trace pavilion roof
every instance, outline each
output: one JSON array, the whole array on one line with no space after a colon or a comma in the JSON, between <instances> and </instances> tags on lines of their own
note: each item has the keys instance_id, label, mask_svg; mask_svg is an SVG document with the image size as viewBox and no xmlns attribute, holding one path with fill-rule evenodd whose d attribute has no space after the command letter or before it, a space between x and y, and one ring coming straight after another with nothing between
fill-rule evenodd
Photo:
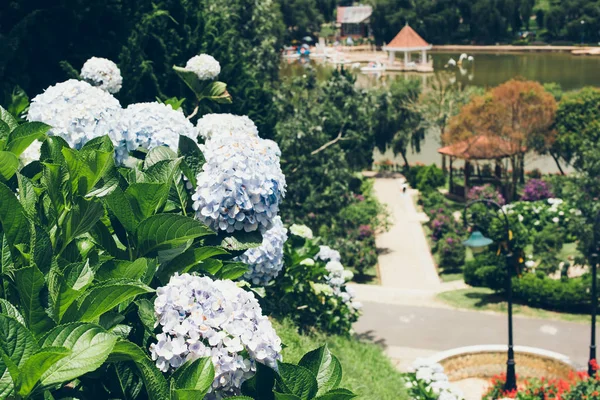
<instances>
[{"instance_id":1,"label":"pavilion roof","mask_svg":"<svg viewBox=\"0 0 600 400\"><path fill-rule=\"evenodd\" d=\"M401 51L414 50L423 50L430 49L432 46L428 43L415 31L407 24L406 24L391 42L386 45L384 49L391 50Z\"/></svg>"},{"instance_id":2,"label":"pavilion roof","mask_svg":"<svg viewBox=\"0 0 600 400\"><path fill-rule=\"evenodd\" d=\"M364 22L369 19L372 13L372 6L353 6L345 7L337 6L337 23L360 23Z\"/></svg>"},{"instance_id":3,"label":"pavilion roof","mask_svg":"<svg viewBox=\"0 0 600 400\"><path fill-rule=\"evenodd\" d=\"M440 148L437 153L466 160L478 160L499 159L511 156L525 151L525 149L507 140L497 137L483 135L480 135Z\"/></svg>"}]
</instances>

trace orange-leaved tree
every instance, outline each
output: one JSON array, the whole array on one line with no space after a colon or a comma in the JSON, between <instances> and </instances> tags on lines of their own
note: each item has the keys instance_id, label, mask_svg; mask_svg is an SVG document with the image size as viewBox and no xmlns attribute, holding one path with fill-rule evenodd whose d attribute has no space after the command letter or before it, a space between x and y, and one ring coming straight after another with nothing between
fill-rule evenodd
<instances>
[{"instance_id":1,"label":"orange-leaved tree","mask_svg":"<svg viewBox=\"0 0 600 400\"><path fill-rule=\"evenodd\" d=\"M471 102L463 107L460 113L451 120L447 131L443 139L445 144L450 144L477 136L483 135L509 143L512 150L510 158L513 173L512 178L512 191L514 195L519 177L523 177L525 152L532 151L543 154L548 151L555 139L555 133L552 128L557 108L557 104L552 94L546 91L542 85L537 82L518 79L512 79L492 89L483 95L473 98Z\"/></svg>"}]
</instances>

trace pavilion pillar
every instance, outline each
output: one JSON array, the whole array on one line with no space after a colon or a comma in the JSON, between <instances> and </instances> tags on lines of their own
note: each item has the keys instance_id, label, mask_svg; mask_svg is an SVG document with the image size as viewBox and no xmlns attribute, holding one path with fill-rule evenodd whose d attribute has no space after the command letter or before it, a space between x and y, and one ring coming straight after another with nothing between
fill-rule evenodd
<instances>
[{"instance_id":1,"label":"pavilion pillar","mask_svg":"<svg viewBox=\"0 0 600 400\"><path fill-rule=\"evenodd\" d=\"M394 64L395 56L395 52L393 51L389 51L389 64L392 65Z\"/></svg>"},{"instance_id":2,"label":"pavilion pillar","mask_svg":"<svg viewBox=\"0 0 600 400\"><path fill-rule=\"evenodd\" d=\"M404 51L404 63L405 69L408 64L409 62L409 55L407 51Z\"/></svg>"},{"instance_id":3,"label":"pavilion pillar","mask_svg":"<svg viewBox=\"0 0 600 400\"><path fill-rule=\"evenodd\" d=\"M423 49L421 55L421 63L423 64L427 64L427 58L426 51L427 50Z\"/></svg>"},{"instance_id":4,"label":"pavilion pillar","mask_svg":"<svg viewBox=\"0 0 600 400\"><path fill-rule=\"evenodd\" d=\"M470 164L468 160L465 160L464 167L464 198L466 199L468 194L469 188L469 186Z\"/></svg>"},{"instance_id":5,"label":"pavilion pillar","mask_svg":"<svg viewBox=\"0 0 600 400\"><path fill-rule=\"evenodd\" d=\"M453 194L453 157L450 156L449 159L449 193Z\"/></svg>"}]
</instances>

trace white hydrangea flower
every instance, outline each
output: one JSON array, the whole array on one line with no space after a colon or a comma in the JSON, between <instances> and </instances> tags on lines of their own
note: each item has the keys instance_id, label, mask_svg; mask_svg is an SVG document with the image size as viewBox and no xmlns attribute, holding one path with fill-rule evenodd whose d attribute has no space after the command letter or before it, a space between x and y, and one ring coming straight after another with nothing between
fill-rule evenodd
<instances>
[{"instance_id":1,"label":"white hydrangea flower","mask_svg":"<svg viewBox=\"0 0 600 400\"><path fill-rule=\"evenodd\" d=\"M197 75L200 80L213 80L217 78L221 71L220 63L213 57L204 53L199 55L195 56L188 60L185 67L186 70L193 72Z\"/></svg>"},{"instance_id":2,"label":"white hydrangea flower","mask_svg":"<svg viewBox=\"0 0 600 400\"><path fill-rule=\"evenodd\" d=\"M341 259L340 253L336 250L331 249L329 246L321 245L320 250L316 257L324 261L338 261L338 263Z\"/></svg>"},{"instance_id":3,"label":"white hydrangea flower","mask_svg":"<svg viewBox=\"0 0 600 400\"><path fill-rule=\"evenodd\" d=\"M257 127L251 119L246 116L240 116L226 113L220 114L212 113L214 114L207 114L200 118L197 122L196 128L199 136L207 140L227 138L237 139L250 138L258 138L259 136Z\"/></svg>"},{"instance_id":4,"label":"white hydrangea flower","mask_svg":"<svg viewBox=\"0 0 600 400\"><path fill-rule=\"evenodd\" d=\"M280 167L269 162L269 157L265 155L265 148L259 144L262 139L237 141L231 140L212 141L211 152L205 152L206 162L197 177L198 187L192 197L197 218L214 229L229 232L243 229L247 232L263 229L270 229L278 212L281 199L285 196L285 178Z\"/></svg>"},{"instance_id":5,"label":"white hydrangea flower","mask_svg":"<svg viewBox=\"0 0 600 400\"><path fill-rule=\"evenodd\" d=\"M32 162L40 159L42 142L38 140L35 140L23 151L19 157L24 166Z\"/></svg>"},{"instance_id":6,"label":"white hydrangea flower","mask_svg":"<svg viewBox=\"0 0 600 400\"><path fill-rule=\"evenodd\" d=\"M311 229L308 226L304 225L292 224L289 229L291 234L302 237L302 238L311 239L313 238L313 233Z\"/></svg>"},{"instance_id":7,"label":"white hydrangea flower","mask_svg":"<svg viewBox=\"0 0 600 400\"><path fill-rule=\"evenodd\" d=\"M80 77L92 85L113 94L118 92L122 86L122 78L120 70L114 62L104 58L92 57L85 62L81 70Z\"/></svg>"},{"instance_id":8,"label":"white hydrangea flower","mask_svg":"<svg viewBox=\"0 0 600 400\"><path fill-rule=\"evenodd\" d=\"M72 148L79 149L91 139L107 134L115 137L114 129L115 121L119 120L122 110L118 100L108 93L85 82L72 79L47 88L43 93L32 99L27 117L27 121L41 121L53 127L47 134L62 137Z\"/></svg>"},{"instance_id":9,"label":"white hydrangea flower","mask_svg":"<svg viewBox=\"0 0 600 400\"><path fill-rule=\"evenodd\" d=\"M263 234L263 239L262 243L259 247L250 249L245 252L237 259L249 265L250 269L244 276L246 279L250 280L256 285L262 285L266 284L277 276L283 267L284 263L283 257L284 249L284 244L287 239L287 230L283 225L281 219L278 215L274 220L272 227Z\"/></svg>"},{"instance_id":10,"label":"white hydrangea flower","mask_svg":"<svg viewBox=\"0 0 600 400\"><path fill-rule=\"evenodd\" d=\"M112 141L118 144L115 152L118 163L125 163L129 156L129 152L140 148L148 150L158 146L166 146L177 152L180 134L195 140L195 132L193 126L180 110L175 110L169 105L155 102L131 104L123 111L117 134Z\"/></svg>"},{"instance_id":11,"label":"white hydrangea flower","mask_svg":"<svg viewBox=\"0 0 600 400\"><path fill-rule=\"evenodd\" d=\"M211 357L215 368L215 378L209 394L205 399L220 399L234 395L239 395L242 383L254 375L257 361L275 369L277 360L281 360L281 342L267 317L262 315L262 311L253 293L245 291L229 280L218 280L186 274L175 274L166 286L157 289L157 297L154 303L155 312L162 331L157 337L158 342L150 345L151 356L160 370L166 372L177 368L187 361L193 360L203 357Z\"/></svg>"}]
</instances>

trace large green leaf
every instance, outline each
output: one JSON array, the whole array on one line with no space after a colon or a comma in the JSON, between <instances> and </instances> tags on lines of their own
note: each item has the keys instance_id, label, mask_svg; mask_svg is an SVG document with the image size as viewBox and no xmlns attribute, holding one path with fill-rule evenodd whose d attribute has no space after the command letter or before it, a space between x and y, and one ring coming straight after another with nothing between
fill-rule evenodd
<instances>
[{"instance_id":1,"label":"large green leaf","mask_svg":"<svg viewBox=\"0 0 600 400\"><path fill-rule=\"evenodd\" d=\"M241 262L224 262L222 268L218 269L220 270L214 274L215 278L225 280L235 280L243 276L248 270L248 265Z\"/></svg>"},{"instance_id":2,"label":"large green leaf","mask_svg":"<svg viewBox=\"0 0 600 400\"><path fill-rule=\"evenodd\" d=\"M123 339L116 344L109 358L108 362L133 361L141 375L149 400L165 400L170 398L169 384L159 369L153 363L147 355L145 351L140 348L136 345Z\"/></svg>"},{"instance_id":3,"label":"large green leaf","mask_svg":"<svg viewBox=\"0 0 600 400\"><path fill-rule=\"evenodd\" d=\"M161 161L177 159L177 154L172 150L168 147L164 146L158 146L149 150L144 160L144 169L147 169Z\"/></svg>"},{"instance_id":4,"label":"large green leaf","mask_svg":"<svg viewBox=\"0 0 600 400\"><path fill-rule=\"evenodd\" d=\"M315 397L318 390L318 385L315 376L307 369L301 366L292 364L278 362L278 373L276 376L277 387L278 391L284 394L292 394L299 397L302 400L309 400Z\"/></svg>"},{"instance_id":5,"label":"large green leaf","mask_svg":"<svg viewBox=\"0 0 600 400\"><path fill-rule=\"evenodd\" d=\"M10 179L14 175L18 169L19 163L18 157L14 154L10 152L6 151L0 151L0 178L6 181Z\"/></svg>"},{"instance_id":6,"label":"large green leaf","mask_svg":"<svg viewBox=\"0 0 600 400\"><path fill-rule=\"evenodd\" d=\"M234 236L224 236L221 241L220 245L224 248L231 251L244 251L253 248L259 247L262 243L262 235L257 231L252 232L239 232Z\"/></svg>"},{"instance_id":7,"label":"large green leaf","mask_svg":"<svg viewBox=\"0 0 600 400\"><path fill-rule=\"evenodd\" d=\"M124 301L131 299L140 294L150 293L154 290L138 281L122 280L112 280L103 282L88 289L81 298L77 300L77 310L72 309L68 311L64 318L71 321L81 321L86 322L93 321L100 317L101 315L117 306Z\"/></svg>"},{"instance_id":8,"label":"large green leaf","mask_svg":"<svg viewBox=\"0 0 600 400\"><path fill-rule=\"evenodd\" d=\"M267 400L274 400L273 390L275 383L275 371L261 363L256 363L256 372L252 378L242 383L242 393L256 399Z\"/></svg>"},{"instance_id":9,"label":"large green leaf","mask_svg":"<svg viewBox=\"0 0 600 400\"><path fill-rule=\"evenodd\" d=\"M102 264L96 273L97 280L104 281L114 279L121 279L140 280L145 273L148 267L148 260L145 258L139 258L132 262L124 260L110 260Z\"/></svg>"},{"instance_id":10,"label":"large green leaf","mask_svg":"<svg viewBox=\"0 0 600 400\"><path fill-rule=\"evenodd\" d=\"M105 362L117 342L117 337L107 332L99 326L85 323L75 323L58 326L49 332L40 343L42 348L53 347L64 347L72 352L54 364L44 372L40 380L43 386L47 386L70 381L80 376L97 369Z\"/></svg>"},{"instance_id":11,"label":"large green leaf","mask_svg":"<svg viewBox=\"0 0 600 400\"><path fill-rule=\"evenodd\" d=\"M37 266L33 265L31 266L15 270L15 284L27 326L35 336L40 336L55 325L47 315L43 305L46 301L45 296L45 283L44 276Z\"/></svg>"},{"instance_id":12,"label":"large green leaf","mask_svg":"<svg viewBox=\"0 0 600 400\"><path fill-rule=\"evenodd\" d=\"M300 397L293 394L285 393L274 392L274 396L275 400L302 400Z\"/></svg>"},{"instance_id":13,"label":"large green leaf","mask_svg":"<svg viewBox=\"0 0 600 400\"><path fill-rule=\"evenodd\" d=\"M201 81L197 75L193 72L184 68L176 66L172 66L174 70L177 74L190 88L194 93L198 99L202 99L202 94L207 84L207 81Z\"/></svg>"},{"instance_id":14,"label":"large green leaf","mask_svg":"<svg viewBox=\"0 0 600 400\"><path fill-rule=\"evenodd\" d=\"M7 110L0 106L0 120L6 123L10 129L11 131L17 128L18 126L18 122L16 118L9 112Z\"/></svg>"},{"instance_id":15,"label":"large green leaf","mask_svg":"<svg viewBox=\"0 0 600 400\"><path fill-rule=\"evenodd\" d=\"M73 239L82 234L89 232L104 214L104 209L101 202L97 200L86 200L82 198L79 198L67 215L63 224L64 239L63 248Z\"/></svg>"},{"instance_id":16,"label":"large green leaf","mask_svg":"<svg viewBox=\"0 0 600 400\"><path fill-rule=\"evenodd\" d=\"M201 94L201 97L207 98L217 103L222 104L231 104L232 100L231 96L227 90L227 84L219 81L215 81L210 83L206 86Z\"/></svg>"},{"instance_id":17,"label":"large green leaf","mask_svg":"<svg viewBox=\"0 0 600 400\"><path fill-rule=\"evenodd\" d=\"M29 358L22 366L17 384L17 391L19 395L24 397L28 396L38 383L43 374L56 363L69 355L71 351L63 347L47 347L38 351Z\"/></svg>"},{"instance_id":18,"label":"large green leaf","mask_svg":"<svg viewBox=\"0 0 600 400\"><path fill-rule=\"evenodd\" d=\"M41 156L40 160L48 162L59 163L64 160L62 153L62 148L69 148L68 143L64 139L59 136L48 136L46 140L43 143L41 149Z\"/></svg>"},{"instance_id":19,"label":"large green leaf","mask_svg":"<svg viewBox=\"0 0 600 400\"><path fill-rule=\"evenodd\" d=\"M215 375L215 371L210 357L205 357L187 363L182 366L174 373L173 378L175 385L174 396L176 400L191 400L203 398L210 388L213 382Z\"/></svg>"},{"instance_id":20,"label":"large green leaf","mask_svg":"<svg viewBox=\"0 0 600 400\"><path fill-rule=\"evenodd\" d=\"M118 186L112 193L104 198L111 211L127 231L133 233L134 233L139 222L133 210L131 203L122 190Z\"/></svg>"},{"instance_id":21,"label":"large green leaf","mask_svg":"<svg viewBox=\"0 0 600 400\"><path fill-rule=\"evenodd\" d=\"M0 151L5 149L6 141L7 143L8 139L10 132L10 127L4 121L0 120Z\"/></svg>"},{"instance_id":22,"label":"large green leaf","mask_svg":"<svg viewBox=\"0 0 600 400\"><path fill-rule=\"evenodd\" d=\"M184 135L180 135L178 147L178 152L184 159L181 165L181 169L192 185L192 187L196 187L196 176L201 171L205 161L204 156L200 150L196 141Z\"/></svg>"},{"instance_id":23,"label":"large green leaf","mask_svg":"<svg viewBox=\"0 0 600 400\"><path fill-rule=\"evenodd\" d=\"M8 301L4 299L0 299L0 313L6 315L15 319L23 325L25 326L26 324L25 320L21 314L18 310L13 304Z\"/></svg>"},{"instance_id":24,"label":"large green leaf","mask_svg":"<svg viewBox=\"0 0 600 400\"><path fill-rule=\"evenodd\" d=\"M120 257L121 250L117 246L115 239L107 227L102 221L98 221L89 233L92 237L95 243L100 247L107 251L111 256L116 257Z\"/></svg>"},{"instance_id":25,"label":"large green leaf","mask_svg":"<svg viewBox=\"0 0 600 400\"><path fill-rule=\"evenodd\" d=\"M34 217L37 211L36 208L38 197L35 187L30 179L18 173L17 175L17 179L19 191L19 200L21 204L29 217Z\"/></svg>"},{"instance_id":26,"label":"large green leaf","mask_svg":"<svg viewBox=\"0 0 600 400\"><path fill-rule=\"evenodd\" d=\"M52 301L52 314L55 321L60 322L69 308L82 294L91 285L95 275L89 265L89 259L88 261L70 264L60 270L58 266L54 268L50 271L48 282L49 290Z\"/></svg>"},{"instance_id":27,"label":"large green leaf","mask_svg":"<svg viewBox=\"0 0 600 400\"><path fill-rule=\"evenodd\" d=\"M126 189L125 194L130 203L137 220L141 221L155 214L163 207L168 195L170 184L164 183L133 183Z\"/></svg>"},{"instance_id":28,"label":"large green leaf","mask_svg":"<svg viewBox=\"0 0 600 400\"><path fill-rule=\"evenodd\" d=\"M10 189L2 183L0 183L0 204L2 205L0 208L0 223L5 236L9 244L14 246L20 244L29 244L30 232L30 225L24 209Z\"/></svg>"},{"instance_id":29,"label":"large green leaf","mask_svg":"<svg viewBox=\"0 0 600 400\"><path fill-rule=\"evenodd\" d=\"M137 373L134 368L131 367L133 363L127 362L120 362L112 365L109 371L114 371L115 380L110 378L106 383L109 387L112 395L119 399L126 400L134 400L138 398L143 388L143 382L141 378Z\"/></svg>"},{"instance_id":30,"label":"large green leaf","mask_svg":"<svg viewBox=\"0 0 600 400\"><path fill-rule=\"evenodd\" d=\"M6 146L6 150L10 151L16 155L17 157L21 155L23 151L29 147L33 141L43 138L48 130L52 128L48 125L41 122L28 122L17 127L11 132Z\"/></svg>"},{"instance_id":31,"label":"large green leaf","mask_svg":"<svg viewBox=\"0 0 600 400\"><path fill-rule=\"evenodd\" d=\"M38 347L33 337L26 327L15 319L6 315L0 314L0 352L4 356L0 358L0 398L5 400L14 388L14 382L18 380L19 376L18 370L37 349Z\"/></svg>"},{"instance_id":32,"label":"large green leaf","mask_svg":"<svg viewBox=\"0 0 600 400\"><path fill-rule=\"evenodd\" d=\"M306 368L313 373L317 380L318 386L318 390L317 395L321 395L329 391L338 387L342 378L342 368L340 363L336 357L332 355L326 344L316 349L305 354L298 364Z\"/></svg>"},{"instance_id":33,"label":"large green leaf","mask_svg":"<svg viewBox=\"0 0 600 400\"><path fill-rule=\"evenodd\" d=\"M174 214L159 214L150 217L140 223L136 233L138 248L141 255L149 254L158 250L174 248L183 244L189 240L204 236L214 234L211 230L199 221L188 217Z\"/></svg>"},{"instance_id":34,"label":"large green leaf","mask_svg":"<svg viewBox=\"0 0 600 400\"><path fill-rule=\"evenodd\" d=\"M45 274L49 271L52 261L53 252L52 243L49 234L41 227L32 223L31 228L32 235L30 244L31 252L31 261Z\"/></svg>"},{"instance_id":35,"label":"large green leaf","mask_svg":"<svg viewBox=\"0 0 600 400\"><path fill-rule=\"evenodd\" d=\"M229 253L220 247L207 246L202 247L194 247L176 257L169 262L161 265L157 273L157 275L162 282L166 282L175 272L184 273L189 272L192 268L208 258L220 255L225 255Z\"/></svg>"}]
</instances>

